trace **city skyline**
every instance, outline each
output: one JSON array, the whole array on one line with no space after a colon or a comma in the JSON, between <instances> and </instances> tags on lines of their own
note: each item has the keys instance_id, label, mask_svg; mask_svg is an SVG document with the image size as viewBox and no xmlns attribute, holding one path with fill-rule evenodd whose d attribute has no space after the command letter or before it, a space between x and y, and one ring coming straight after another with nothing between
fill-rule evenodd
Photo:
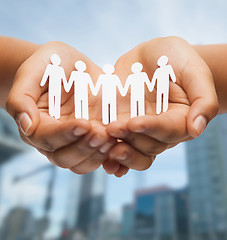
<instances>
[{"instance_id":1,"label":"city skyline","mask_svg":"<svg viewBox=\"0 0 227 240\"><path fill-rule=\"evenodd\" d=\"M2 1L0 11L0 27L2 35L15 37L42 44L48 41L56 40L65 42L80 50L100 66L107 62L114 64L120 56L142 42L158 37L173 35L183 37L192 44L222 43L227 41L227 34L225 30L227 1L223 0L200 2L195 0L190 1L172 0L155 1L145 0L133 0L129 2L124 2L120 0L111 0L107 2L103 0L89 1L78 0L56 1L52 0L44 1L22 1ZM149 170L142 172L132 171L122 179L118 179L113 176L107 176L108 187L106 194L106 208L108 212L112 212L119 217L121 216L121 207L125 204L130 203L135 189L148 187L167 184L171 187L178 189L186 185L188 181L186 172L185 145L181 144L176 147L167 151L159 156ZM49 176L49 171L41 173L30 180L13 186L11 180L15 176L21 175L43 165L49 164L45 157L41 156L38 152L34 151L13 158L4 169L4 184L3 188L4 198L0 201L3 208L2 215L6 213L10 207L18 205L25 205L32 209L36 217L42 216L44 203L39 200L45 197L46 184ZM69 180L72 173L63 169L58 169L54 192L55 201L54 206L50 214L53 219L53 224L48 233L50 237L58 234L65 215L65 203L68 197L66 184ZM136 181L143 179L141 184Z\"/></svg>"}]
</instances>

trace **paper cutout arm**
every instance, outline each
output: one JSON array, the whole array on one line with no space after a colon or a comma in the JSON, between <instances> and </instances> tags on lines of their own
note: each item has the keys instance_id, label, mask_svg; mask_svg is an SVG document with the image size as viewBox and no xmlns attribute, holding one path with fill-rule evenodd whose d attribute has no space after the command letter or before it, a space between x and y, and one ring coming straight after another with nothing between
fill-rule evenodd
<instances>
[{"instance_id":1,"label":"paper cutout arm","mask_svg":"<svg viewBox=\"0 0 227 240\"><path fill-rule=\"evenodd\" d=\"M88 80L88 84L90 88L93 95L95 95L95 87L91 78L89 74ZM97 91L97 93L98 93L98 92ZM96 95L97 95L97 94L96 93Z\"/></svg>"},{"instance_id":2,"label":"paper cutout arm","mask_svg":"<svg viewBox=\"0 0 227 240\"><path fill-rule=\"evenodd\" d=\"M100 76L97 81L96 85L93 90L93 92L92 92L95 97L98 93L102 84L102 76Z\"/></svg>"},{"instance_id":3,"label":"paper cutout arm","mask_svg":"<svg viewBox=\"0 0 227 240\"><path fill-rule=\"evenodd\" d=\"M173 82L175 83L176 82L176 78L175 74L171 65L169 65L170 76Z\"/></svg>"},{"instance_id":4,"label":"paper cutout arm","mask_svg":"<svg viewBox=\"0 0 227 240\"><path fill-rule=\"evenodd\" d=\"M65 88L66 92L69 92L73 84L74 81L73 74L74 76L73 71L70 76L69 80L66 85Z\"/></svg>"},{"instance_id":5,"label":"paper cutout arm","mask_svg":"<svg viewBox=\"0 0 227 240\"><path fill-rule=\"evenodd\" d=\"M152 92L154 88L157 78L157 71L155 71L155 72L152 79L149 91L151 91Z\"/></svg>"},{"instance_id":6,"label":"paper cutout arm","mask_svg":"<svg viewBox=\"0 0 227 240\"><path fill-rule=\"evenodd\" d=\"M131 84L131 78L129 75L128 77L125 84L124 89L123 95L121 96L126 96L126 95Z\"/></svg>"},{"instance_id":7,"label":"paper cutout arm","mask_svg":"<svg viewBox=\"0 0 227 240\"><path fill-rule=\"evenodd\" d=\"M125 91L124 92L124 87L122 85L120 80L118 76L116 76L116 83L118 84L116 84L118 88L121 95L124 96L127 94L124 95Z\"/></svg>"},{"instance_id":8,"label":"paper cutout arm","mask_svg":"<svg viewBox=\"0 0 227 240\"><path fill-rule=\"evenodd\" d=\"M65 89L66 90L68 90L68 84L65 73L63 68L62 67L61 73L62 75L63 85ZM68 91L66 91L66 92L67 92Z\"/></svg>"},{"instance_id":9,"label":"paper cutout arm","mask_svg":"<svg viewBox=\"0 0 227 240\"><path fill-rule=\"evenodd\" d=\"M46 83L48 79L49 75L49 70L50 66L49 65L47 66L41 81L40 86L43 87Z\"/></svg>"},{"instance_id":10,"label":"paper cutout arm","mask_svg":"<svg viewBox=\"0 0 227 240\"><path fill-rule=\"evenodd\" d=\"M144 74L145 78L144 77L145 81L145 82L149 91L152 92L154 87L152 89L152 85L148 76L145 72Z\"/></svg>"}]
</instances>

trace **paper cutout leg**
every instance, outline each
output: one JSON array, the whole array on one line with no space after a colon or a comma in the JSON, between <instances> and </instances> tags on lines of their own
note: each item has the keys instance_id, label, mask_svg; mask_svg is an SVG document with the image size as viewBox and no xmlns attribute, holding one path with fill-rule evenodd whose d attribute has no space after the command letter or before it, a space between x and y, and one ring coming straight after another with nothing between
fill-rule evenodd
<instances>
[{"instance_id":1,"label":"paper cutout leg","mask_svg":"<svg viewBox=\"0 0 227 240\"><path fill-rule=\"evenodd\" d=\"M89 120L88 102L89 101L83 100L76 100L76 96L75 98L75 118L78 119L82 119L80 118L84 119Z\"/></svg>"},{"instance_id":2,"label":"paper cutout leg","mask_svg":"<svg viewBox=\"0 0 227 240\"><path fill-rule=\"evenodd\" d=\"M112 102L112 104L110 106L110 122L116 121L117 119L117 109L116 102Z\"/></svg>"},{"instance_id":3,"label":"paper cutout leg","mask_svg":"<svg viewBox=\"0 0 227 240\"><path fill-rule=\"evenodd\" d=\"M157 96L156 100L157 98L156 103L156 114L160 114L161 113L162 101L162 93L158 91L157 92Z\"/></svg>"},{"instance_id":4,"label":"paper cutout leg","mask_svg":"<svg viewBox=\"0 0 227 240\"><path fill-rule=\"evenodd\" d=\"M138 102L138 116L144 116L145 114L145 107L144 98L143 98L139 101Z\"/></svg>"},{"instance_id":5,"label":"paper cutout leg","mask_svg":"<svg viewBox=\"0 0 227 240\"><path fill-rule=\"evenodd\" d=\"M80 101L76 100L75 101L75 117L76 119L80 119L82 116L82 107L81 104L82 106L82 101L78 100Z\"/></svg>"},{"instance_id":6,"label":"paper cutout leg","mask_svg":"<svg viewBox=\"0 0 227 240\"><path fill-rule=\"evenodd\" d=\"M166 89L168 90L164 93L163 94L163 112L166 112L168 109L168 105L169 93L169 89Z\"/></svg>"},{"instance_id":7,"label":"paper cutout leg","mask_svg":"<svg viewBox=\"0 0 227 240\"><path fill-rule=\"evenodd\" d=\"M54 96L56 97L54 98L55 100L55 106L54 104L55 110L55 118L58 119L60 118L60 113L61 99L61 95L59 94Z\"/></svg>"},{"instance_id":8,"label":"paper cutout leg","mask_svg":"<svg viewBox=\"0 0 227 240\"><path fill-rule=\"evenodd\" d=\"M131 118L133 118L137 116L137 102L132 100L132 97L131 100Z\"/></svg>"},{"instance_id":9,"label":"paper cutout leg","mask_svg":"<svg viewBox=\"0 0 227 240\"><path fill-rule=\"evenodd\" d=\"M50 91L48 97L48 101L49 105L48 103L49 106L54 106L54 107L49 107L49 114L51 117L55 117L55 97L54 96L51 91L51 93L50 94Z\"/></svg>"},{"instance_id":10,"label":"paper cutout leg","mask_svg":"<svg viewBox=\"0 0 227 240\"><path fill-rule=\"evenodd\" d=\"M109 106L108 102L104 101L102 103L102 121L104 125L108 125L109 123Z\"/></svg>"},{"instance_id":11,"label":"paper cutout leg","mask_svg":"<svg viewBox=\"0 0 227 240\"><path fill-rule=\"evenodd\" d=\"M88 99L84 99L82 102L82 118L88 120L89 120L89 116L88 103Z\"/></svg>"}]
</instances>

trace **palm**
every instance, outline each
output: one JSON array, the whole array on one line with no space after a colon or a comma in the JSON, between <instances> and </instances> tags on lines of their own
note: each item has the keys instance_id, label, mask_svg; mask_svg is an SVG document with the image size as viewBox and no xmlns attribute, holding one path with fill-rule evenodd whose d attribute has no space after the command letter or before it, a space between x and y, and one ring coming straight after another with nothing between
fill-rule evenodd
<instances>
[{"instance_id":1,"label":"palm","mask_svg":"<svg viewBox=\"0 0 227 240\"><path fill-rule=\"evenodd\" d=\"M37 101L37 105L40 111L40 125L47 127L50 126L59 126L59 124L75 119L74 94L74 87L73 85L69 93L67 94L62 84L61 99L61 116L59 120L49 116L48 91L48 82L44 87L40 89L40 95ZM81 53L69 46L64 44L65 45L60 44L60 46L55 46L55 50L61 58L61 65L64 69L67 79L69 79L71 72L75 70L74 63L78 60L83 60L87 65L87 70L92 77L94 82L96 81L101 71L102 70L89 59ZM95 97L89 91L89 117L92 122L101 123L100 109L101 103L101 98L100 94ZM37 84L39 84L42 78L42 75L45 69L36 73L35 79L37 79ZM42 67L46 67L49 62L50 56L45 56L46 65Z\"/></svg>"},{"instance_id":2,"label":"palm","mask_svg":"<svg viewBox=\"0 0 227 240\"><path fill-rule=\"evenodd\" d=\"M187 96L182 88L179 83L179 81L178 80L176 84L175 84L171 82L170 85L170 89L169 102L168 111L157 116L156 113L156 88L154 89L152 93L151 93L147 90L146 89L145 105L145 109L146 115L161 117L165 118L166 122L166 124L174 124L177 126L182 126L186 127L186 121L190 106L189 100ZM126 121L130 119L130 92L123 100L123 98L119 96L120 102L119 100L118 107L118 119L121 121ZM176 138L172 138L171 141L180 141L179 136L176 136ZM184 129L184 134L186 131L186 129Z\"/></svg>"}]
</instances>

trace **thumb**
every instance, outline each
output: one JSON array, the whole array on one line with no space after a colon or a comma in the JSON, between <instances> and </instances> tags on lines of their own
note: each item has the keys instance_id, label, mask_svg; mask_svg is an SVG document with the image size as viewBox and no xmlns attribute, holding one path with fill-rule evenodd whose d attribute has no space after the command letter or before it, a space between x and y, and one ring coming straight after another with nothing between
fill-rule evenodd
<instances>
[{"instance_id":1,"label":"thumb","mask_svg":"<svg viewBox=\"0 0 227 240\"><path fill-rule=\"evenodd\" d=\"M205 129L210 120L212 120L216 115L218 111L218 104L217 100L214 95L213 97L209 98L202 98L202 97L195 100L191 106L189 112L187 119L187 128L190 135L195 138L201 135Z\"/></svg>"},{"instance_id":2,"label":"thumb","mask_svg":"<svg viewBox=\"0 0 227 240\"><path fill-rule=\"evenodd\" d=\"M191 69L190 74L189 71L185 71L185 76L188 81L186 91L190 101L191 105L187 118L187 129L189 134L194 138L200 136L205 129L210 120L214 118L218 112L218 106L219 106L215 88L214 83L213 77L210 71L206 65L202 67L198 69L200 70L194 71Z\"/></svg>"},{"instance_id":3,"label":"thumb","mask_svg":"<svg viewBox=\"0 0 227 240\"><path fill-rule=\"evenodd\" d=\"M31 136L35 131L39 123L40 118L40 114L36 103L38 99L41 94L40 86L35 86L35 82L31 80L34 80L31 75L25 73L24 69L19 69L16 75L14 83L12 88L9 94L6 104L6 108L8 112L15 120L18 126L23 133L23 134L27 136Z\"/></svg>"}]
</instances>

